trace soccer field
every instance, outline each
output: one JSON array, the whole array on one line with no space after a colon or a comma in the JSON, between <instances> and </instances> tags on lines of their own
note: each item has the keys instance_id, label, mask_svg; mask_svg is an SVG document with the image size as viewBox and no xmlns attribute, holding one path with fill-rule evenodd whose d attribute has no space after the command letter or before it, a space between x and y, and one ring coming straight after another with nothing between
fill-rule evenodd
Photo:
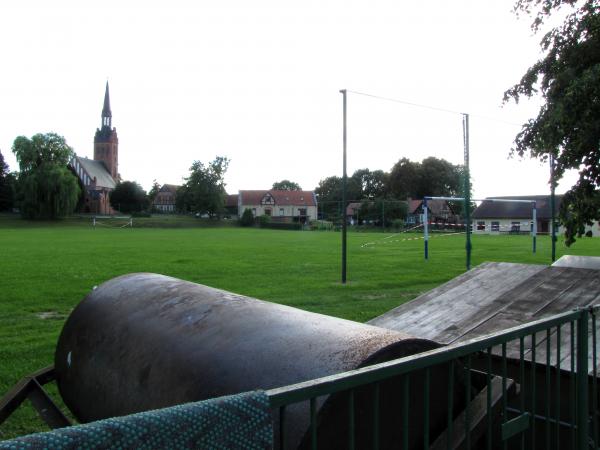
<instances>
[{"instance_id":1,"label":"soccer field","mask_svg":"<svg viewBox=\"0 0 600 450\"><path fill-rule=\"evenodd\" d=\"M430 261L424 261L422 234L348 233L348 284L340 285L341 249L341 234L337 232L282 231L239 228L146 228L94 229L88 224L53 224L41 225L18 221L0 222L0 270L2 275L0 313L0 396L23 375L52 363L55 344L65 319L74 306L96 285L116 276L134 272L156 272L262 299L362 322L370 319L464 272L465 268L464 234L433 236L430 242ZM473 236L473 266L485 261L499 261L550 264L550 238L538 237L538 253L532 254L530 236ZM31 409L24 408L0 428L0 439L43 429ZM563 254L600 255L600 239L581 238L569 250L559 241L557 247L557 258Z\"/></svg>"}]
</instances>

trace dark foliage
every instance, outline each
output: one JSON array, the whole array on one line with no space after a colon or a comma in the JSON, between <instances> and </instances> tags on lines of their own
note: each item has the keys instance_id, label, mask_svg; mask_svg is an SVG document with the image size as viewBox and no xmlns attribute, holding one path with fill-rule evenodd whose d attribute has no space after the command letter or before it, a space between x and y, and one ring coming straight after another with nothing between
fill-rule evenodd
<instances>
[{"instance_id":1,"label":"dark foliage","mask_svg":"<svg viewBox=\"0 0 600 450\"><path fill-rule=\"evenodd\" d=\"M145 211L149 206L149 200L144 190L137 182L131 181L124 181L117 184L117 185L110 195L110 204L114 209L127 214L136 212Z\"/></svg>"},{"instance_id":2,"label":"dark foliage","mask_svg":"<svg viewBox=\"0 0 600 450\"><path fill-rule=\"evenodd\" d=\"M211 217L219 216L224 212L226 195L224 177L228 167L229 159L225 157L218 156L206 166L200 161L194 161L190 169L190 174L185 183L178 189L176 199L176 207L181 212L190 212L202 214L206 214Z\"/></svg>"},{"instance_id":3,"label":"dark foliage","mask_svg":"<svg viewBox=\"0 0 600 450\"><path fill-rule=\"evenodd\" d=\"M246 208L243 213L240 219L240 225L246 227L248 227L254 225L254 216L251 210L247 208Z\"/></svg>"},{"instance_id":4,"label":"dark foliage","mask_svg":"<svg viewBox=\"0 0 600 450\"><path fill-rule=\"evenodd\" d=\"M301 191L302 189L300 185L297 183L286 179L281 181L273 183L272 188L274 190L295 191Z\"/></svg>"},{"instance_id":5,"label":"dark foliage","mask_svg":"<svg viewBox=\"0 0 600 450\"><path fill-rule=\"evenodd\" d=\"M579 180L563 197L559 217L565 228L566 244L570 245L592 221L600 218L600 8L597 0L576 1L572 0L519 0L515 6L516 13L533 15L532 30L540 33L547 19L561 9L570 10L561 25L551 29L544 34L541 41L543 57L530 67L519 82L505 93L504 100L518 102L520 98L541 95L545 102L536 117L528 121L517 136L512 152L521 156L526 155L546 161L552 157L555 161L554 170L556 182L568 169L579 169Z\"/></svg>"},{"instance_id":6,"label":"dark foliage","mask_svg":"<svg viewBox=\"0 0 600 450\"><path fill-rule=\"evenodd\" d=\"M65 217L74 211L80 191L77 179L67 167L68 163L74 156L73 150L67 145L64 138L54 133L35 134L31 139L21 136L15 139L12 149L19 163L20 171L17 182L17 195L21 212L25 218L34 219L53 219Z\"/></svg>"}]
</instances>

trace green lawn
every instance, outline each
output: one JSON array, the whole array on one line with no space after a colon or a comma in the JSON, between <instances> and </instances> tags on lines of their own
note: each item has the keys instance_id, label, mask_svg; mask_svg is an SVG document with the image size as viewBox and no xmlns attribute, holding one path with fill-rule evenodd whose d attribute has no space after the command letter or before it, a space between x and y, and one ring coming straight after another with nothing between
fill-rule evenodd
<instances>
[{"instance_id":1,"label":"green lawn","mask_svg":"<svg viewBox=\"0 0 600 450\"><path fill-rule=\"evenodd\" d=\"M52 363L55 344L65 318L76 304L96 285L118 275L134 272L156 272L299 308L359 321L366 321L456 276L465 270L464 235L434 236L430 242L430 261L423 260L423 243L417 234L348 233L348 284L340 285L341 234L337 232L279 231L228 227L158 228L92 228L88 222L32 223L0 217L0 271L2 275L0 311L0 396L23 375ZM550 241L548 237L539 237L537 254L531 253L531 239L527 236L474 236L473 241L473 266L485 261L502 261L546 264L550 263ZM0 427L0 439L45 429L30 408L22 408L16 415ZM559 241L556 254L600 255L600 239L583 238L568 250Z\"/></svg>"}]
</instances>

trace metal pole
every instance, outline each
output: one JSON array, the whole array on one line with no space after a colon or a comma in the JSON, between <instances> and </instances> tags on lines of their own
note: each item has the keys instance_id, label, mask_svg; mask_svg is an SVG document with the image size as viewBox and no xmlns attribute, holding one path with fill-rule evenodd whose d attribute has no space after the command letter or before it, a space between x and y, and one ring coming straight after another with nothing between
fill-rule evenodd
<instances>
[{"instance_id":1,"label":"metal pole","mask_svg":"<svg viewBox=\"0 0 600 450\"><path fill-rule=\"evenodd\" d=\"M554 156L550 154L550 174L551 196L550 202L551 204L551 249L552 247L551 256L552 262L556 261L556 242L555 219L555 190L554 167Z\"/></svg>"},{"instance_id":2,"label":"metal pole","mask_svg":"<svg viewBox=\"0 0 600 450\"><path fill-rule=\"evenodd\" d=\"M428 227L428 213L427 198L424 198L423 203L423 210L424 232L424 255L426 260L428 260L428 242L429 238Z\"/></svg>"},{"instance_id":3,"label":"metal pole","mask_svg":"<svg viewBox=\"0 0 600 450\"><path fill-rule=\"evenodd\" d=\"M344 89L339 91L343 96L343 166L342 189L342 259L341 280L342 284L346 284L347 274L347 235L346 212L346 199L347 177L347 91Z\"/></svg>"},{"instance_id":4,"label":"metal pole","mask_svg":"<svg viewBox=\"0 0 600 450\"><path fill-rule=\"evenodd\" d=\"M588 329L589 313L588 309L582 309L580 318L577 321L577 393L576 397L577 413L577 449L585 450L589 448L588 422L589 418L588 393Z\"/></svg>"},{"instance_id":5,"label":"metal pole","mask_svg":"<svg viewBox=\"0 0 600 450\"><path fill-rule=\"evenodd\" d=\"M472 249L471 238L471 226L470 207L471 209L470 200L471 202L469 163L469 114L463 114L463 126L464 148L464 169L465 173L464 178L465 219L466 229L466 267L469 271L471 267L471 253Z\"/></svg>"},{"instance_id":6,"label":"metal pole","mask_svg":"<svg viewBox=\"0 0 600 450\"><path fill-rule=\"evenodd\" d=\"M534 255L536 252L536 247L537 225L537 209L536 202L532 202L532 221L533 219L532 228L532 232L533 250Z\"/></svg>"}]
</instances>

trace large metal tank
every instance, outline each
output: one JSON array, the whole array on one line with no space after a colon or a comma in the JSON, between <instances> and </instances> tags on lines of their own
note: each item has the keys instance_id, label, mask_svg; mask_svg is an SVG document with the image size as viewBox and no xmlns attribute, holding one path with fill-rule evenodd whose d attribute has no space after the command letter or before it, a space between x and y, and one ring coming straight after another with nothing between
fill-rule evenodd
<instances>
[{"instance_id":1,"label":"large metal tank","mask_svg":"<svg viewBox=\"0 0 600 450\"><path fill-rule=\"evenodd\" d=\"M139 273L126 275L110 280L94 290L79 304L68 318L58 341L55 357L57 383L64 402L81 422L85 422L256 389L270 389L337 373L435 348L437 344L393 331L262 301L158 274ZM347 420L340 421L345 398L333 396L319 401L319 448L344 448L346 436L340 434ZM387 448L386 442L398 439L401 388L398 379L381 384L382 448ZM308 406L297 405L287 409L286 449L306 445L308 425ZM447 369L432 372L432 434L440 431L446 422L445 403ZM363 388L357 395L357 444L369 440L370 426L359 419L372 410L369 388ZM418 428L422 422L421 376L411 379L411 427ZM414 433L410 441L416 446L419 439Z\"/></svg>"}]
</instances>

